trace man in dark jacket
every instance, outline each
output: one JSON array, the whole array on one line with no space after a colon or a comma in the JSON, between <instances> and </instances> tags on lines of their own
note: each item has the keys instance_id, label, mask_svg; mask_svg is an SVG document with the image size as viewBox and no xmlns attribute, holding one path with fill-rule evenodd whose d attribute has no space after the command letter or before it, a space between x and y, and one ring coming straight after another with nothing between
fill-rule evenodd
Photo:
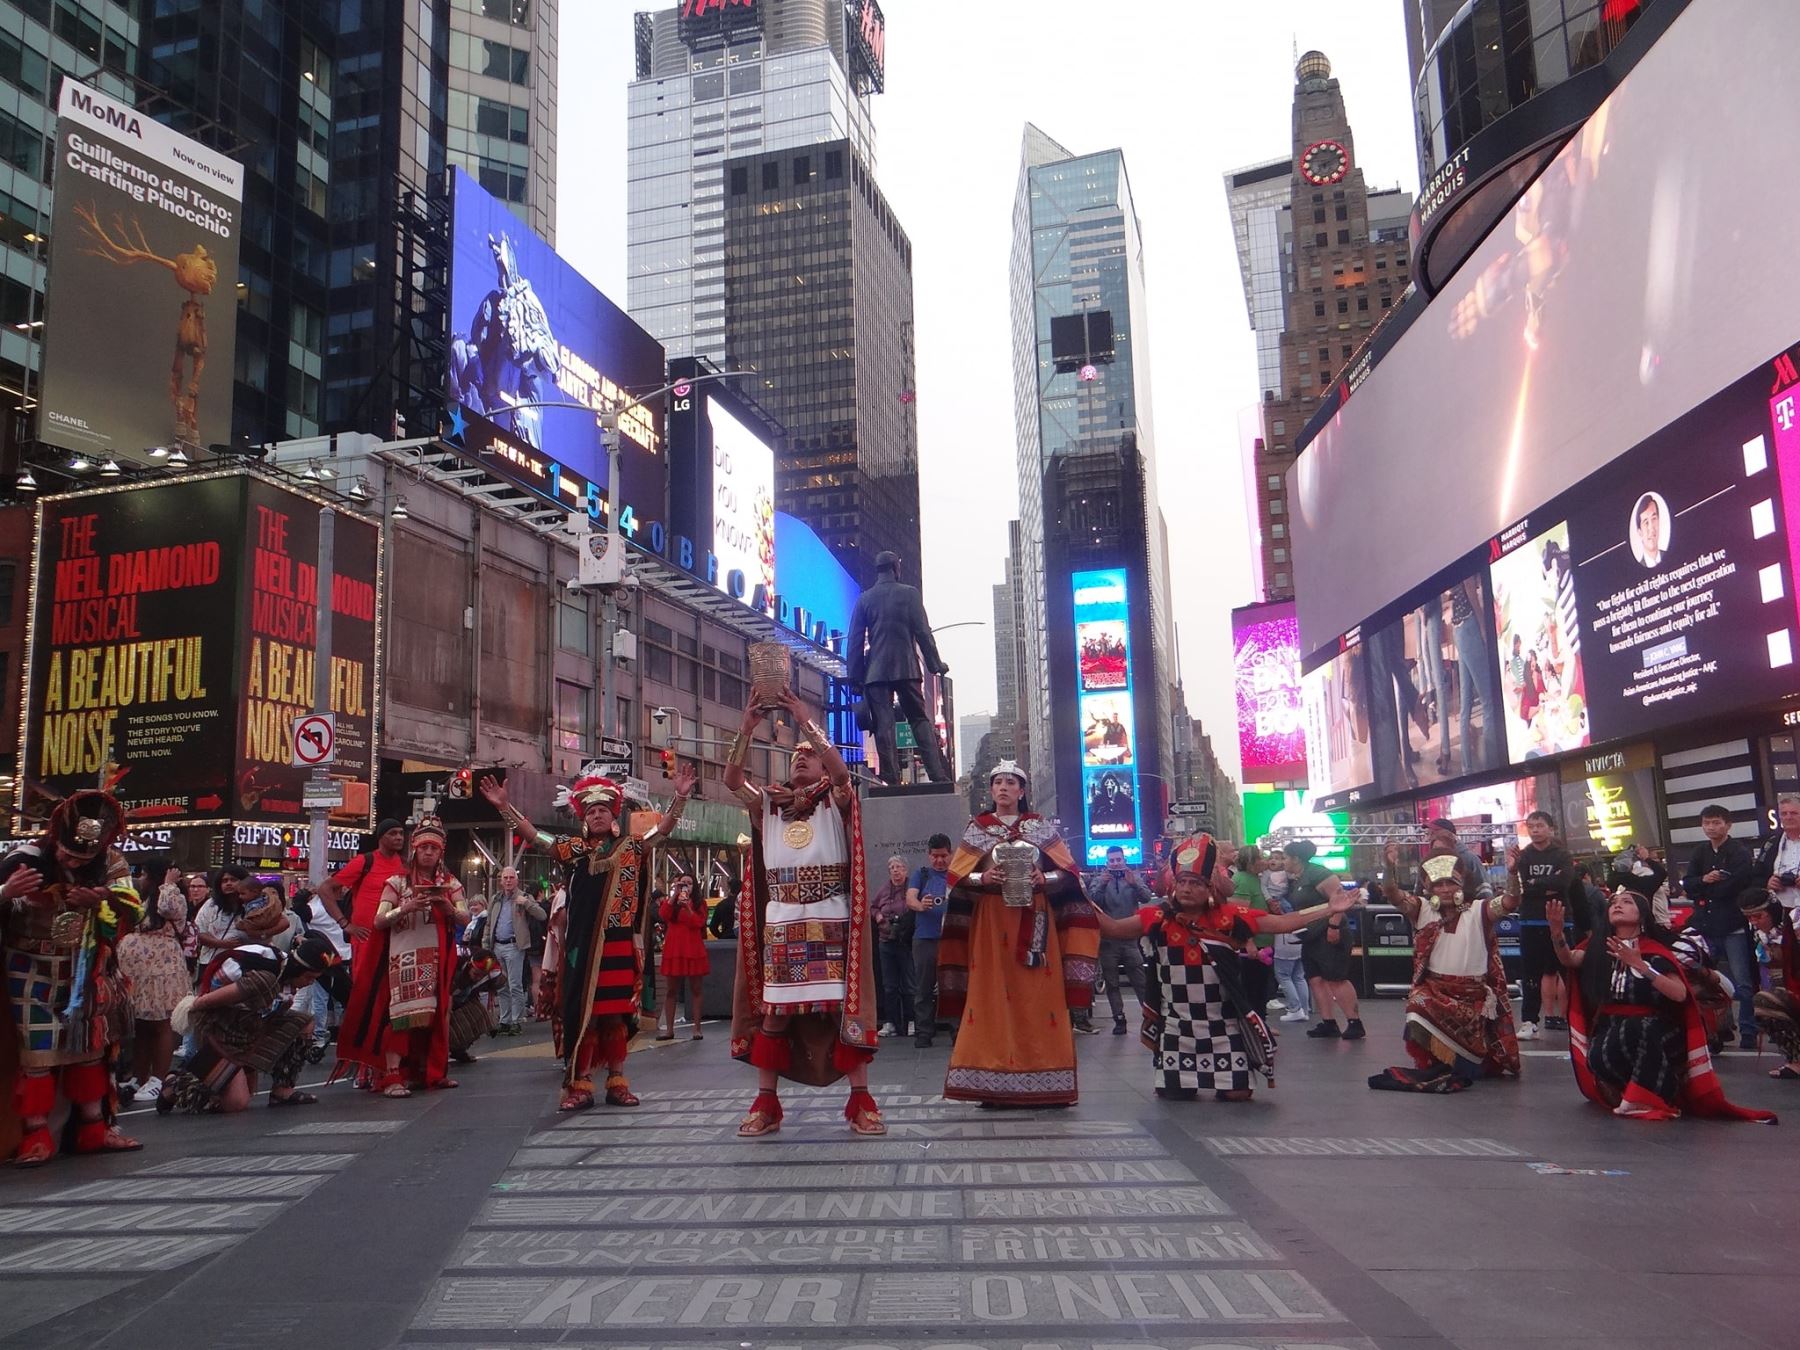
<instances>
[{"instance_id":1,"label":"man in dark jacket","mask_svg":"<svg viewBox=\"0 0 1800 1350\"><path fill-rule=\"evenodd\" d=\"M1737 993L1738 1031L1743 1045L1754 1046L1756 1033L1752 1000L1759 984L1746 922L1738 903L1738 896L1749 884L1756 859L1749 845L1731 837L1732 815L1725 806L1714 804L1703 808L1700 819L1706 839L1691 853L1682 886L1695 908L1688 925L1703 934L1728 969Z\"/></svg>"},{"instance_id":2,"label":"man in dark jacket","mask_svg":"<svg viewBox=\"0 0 1800 1350\"><path fill-rule=\"evenodd\" d=\"M864 691L882 779L891 784L900 782L893 701L898 698L901 713L910 725L929 779L935 782L952 782L922 690L921 653L927 669L940 676L949 670L938 654L918 589L898 582L899 557L885 550L876 557L877 583L858 598L851 619L847 647L849 684Z\"/></svg>"}]
</instances>

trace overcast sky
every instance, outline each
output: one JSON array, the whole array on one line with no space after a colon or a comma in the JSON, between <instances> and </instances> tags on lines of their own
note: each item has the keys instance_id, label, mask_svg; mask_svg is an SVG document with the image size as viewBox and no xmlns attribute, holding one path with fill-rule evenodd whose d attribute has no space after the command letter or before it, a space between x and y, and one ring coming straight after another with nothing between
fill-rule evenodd
<instances>
[{"instance_id":1,"label":"overcast sky","mask_svg":"<svg viewBox=\"0 0 1800 1350\"><path fill-rule=\"evenodd\" d=\"M1228 610L1252 599L1237 418L1257 397L1254 343L1245 312L1221 178L1225 171L1289 152L1295 47L1325 51L1342 86L1369 188L1418 185L1402 18L1406 0L1292 0L1255 4L1192 0L1135 0L1103 7L1086 0L886 0L888 92L875 98L879 183L914 243L925 599L935 626L978 621L942 635L940 645L956 676L959 713L995 707L990 589L1000 578L1016 493L1008 283L1011 213L1024 123L1033 121L1076 154L1121 146L1143 226L1148 277L1154 432L1173 563L1173 599L1188 699L1230 772L1238 767ZM561 14L557 248L605 292L625 303L625 101L633 63L633 0L565 0Z\"/></svg>"}]
</instances>

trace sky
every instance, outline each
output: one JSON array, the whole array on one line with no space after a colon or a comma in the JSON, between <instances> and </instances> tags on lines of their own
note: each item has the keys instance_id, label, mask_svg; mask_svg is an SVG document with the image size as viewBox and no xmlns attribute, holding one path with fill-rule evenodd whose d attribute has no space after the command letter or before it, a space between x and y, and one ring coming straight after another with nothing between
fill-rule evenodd
<instances>
[{"instance_id":1,"label":"sky","mask_svg":"<svg viewBox=\"0 0 1800 1350\"><path fill-rule=\"evenodd\" d=\"M1258 398L1254 340L1246 314L1221 175L1289 152L1295 50L1323 50L1341 84L1368 188L1418 188L1401 0L1298 0L1243 5L1212 0L1127 0L1104 8L1086 0L887 0L887 92L876 96L877 180L914 244L922 537L921 579L928 612L939 640L954 677L959 714L995 708L991 587L1001 579L1016 492L1008 261L1023 128L1029 120L1076 154L1122 148L1143 232L1148 286L1153 435L1171 546L1173 604L1188 703L1234 778L1238 764L1229 609L1253 600L1238 415ZM633 75L632 19L634 0L563 0L559 40L557 249L618 303L625 303L626 88Z\"/></svg>"}]
</instances>

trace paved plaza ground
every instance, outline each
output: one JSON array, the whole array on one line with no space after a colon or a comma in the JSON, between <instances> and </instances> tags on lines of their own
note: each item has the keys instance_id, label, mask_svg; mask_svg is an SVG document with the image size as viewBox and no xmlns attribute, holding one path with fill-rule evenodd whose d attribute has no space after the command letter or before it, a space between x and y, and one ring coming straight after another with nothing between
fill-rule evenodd
<instances>
[{"instance_id":1,"label":"paved plaza ground","mask_svg":"<svg viewBox=\"0 0 1800 1350\"><path fill-rule=\"evenodd\" d=\"M35 1173L0 1172L0 1347L194 1347L727 1346L759 1350L1167 1347L1171 1350L1500 1350L1504 1347L1775 1349L1800 1343L1791 1290L1800 1242L1800 1186L1788 1136L1800 1123L1800 1090L1764 1077L1774 1058L1728 1055L1722 1076L1738 1101L1792 1112L1784 1125L1621 1122L1580 1100L1557 1038L1532 1045L1524 1078L1441 1099L1367 1091L1365 1076L1400 1058L1398 1003L1368 1009L1368 1041L1310 1042L1286 1024L1275 1087L1248 1105L1158 1102L1136 1036L1080 1038L1082 1102L1068 1111L987 1112L938 1097L948 1050L886 1042L872 1078L891 1127L886 1140L854 1140L843 1127L841 1090L790 1092L787 1126L770 1140L737 1141L734 1126L753 1093L752 1071L728 1061L725 1027L633 1055L630 1070L643 1107L556 1116L557 1068L541 1040L491 1042L458 1091L393 1102L333 1086L314 1107L219 1118L126 1118L148 1147L127 1159L63 1161Z\"/></svg>"}]
</instances>

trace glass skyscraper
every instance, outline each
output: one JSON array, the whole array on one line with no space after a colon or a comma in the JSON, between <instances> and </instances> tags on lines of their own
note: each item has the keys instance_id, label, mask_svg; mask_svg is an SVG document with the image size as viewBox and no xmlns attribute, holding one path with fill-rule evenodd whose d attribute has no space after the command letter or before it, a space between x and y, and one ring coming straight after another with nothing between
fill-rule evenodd
<instances>
[{"instance_id":1,"label":"glass skyscraper","mask_svg":"<svg viewBox=\"0 0 1800 1350\"><path fill-rule=\"evenodd\" d=\"M755 23L697 35L675 8L638 15L637 77L628 91L628 312L664 344L670 356L702 356L723 367L727 356L725 259L726 161L734 158L846 140L855 159L873 172L875 153L869 82L851 74L842 0L764 0L754 9Z\"/></svg>"},{"instance_id":2,"label":"glass skyscraper","mask_svg":"<svg viewBox=\"0 0 1800 1350\"><path fill-rule=\"evenodd\" d=\"M1069 834L1079 832L1083 751L1069 620L1069 578L1077 569L1124 568L1129 576L1133 610L1131 662L1137 725L1135 761L1145 800L1138 805L1146 840L1160 834L1169 750L1172 635L1166 531L1159 503L1151 406L1144 252L1123 153L1116 149L1078 156L1028 124L1014 208L1011 290L1022 576L1026 661L1019 673L1021 719L1027 723L1035 805L1060 815ZM1050 349L1053 319L1095 311L1110 313L1116 353L1085 371L1058 371Z\"/></svg>"}]
</instances>

